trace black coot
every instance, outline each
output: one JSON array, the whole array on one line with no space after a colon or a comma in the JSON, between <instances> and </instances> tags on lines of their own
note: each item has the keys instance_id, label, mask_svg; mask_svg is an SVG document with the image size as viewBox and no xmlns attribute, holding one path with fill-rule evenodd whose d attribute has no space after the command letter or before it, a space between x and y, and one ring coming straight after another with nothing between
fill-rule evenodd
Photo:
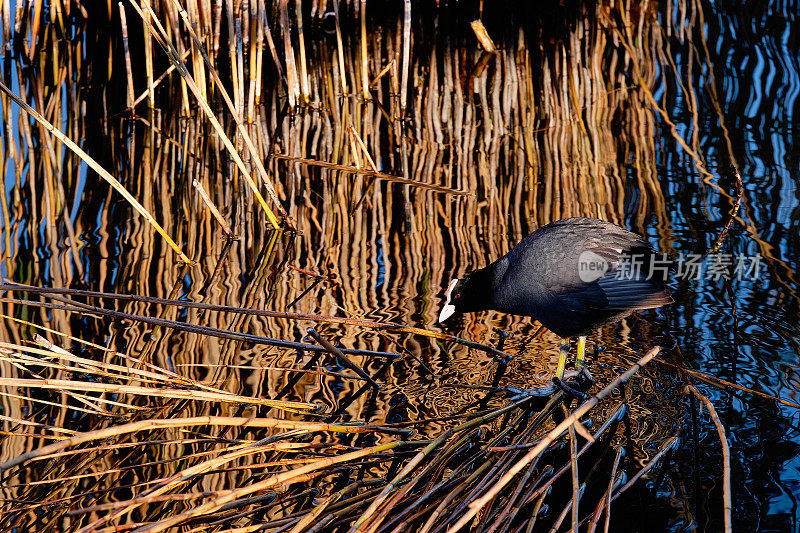
<instances>
[{"instance_id":1,"label":"black coot","mask_svg":"<svg viewBox=\"0 0 800 533\"><path fill-rule=\"evenodd\" d=\"M556 221L540 228L525 238L502 258L462 279L451 280L446 295L447 300L438 319L443 322L455 314L489 309L532 317L564 339L579 336L577 366L582 363L586 335L601 326L618 321L637 310L659 307L671 303L672 299L664 285L668 272L667 265L643 238L610 222L589 218L576 217ZM566 343L562 343L562 351L556 376L562 378Z\"/></svg>"}]
</instances>

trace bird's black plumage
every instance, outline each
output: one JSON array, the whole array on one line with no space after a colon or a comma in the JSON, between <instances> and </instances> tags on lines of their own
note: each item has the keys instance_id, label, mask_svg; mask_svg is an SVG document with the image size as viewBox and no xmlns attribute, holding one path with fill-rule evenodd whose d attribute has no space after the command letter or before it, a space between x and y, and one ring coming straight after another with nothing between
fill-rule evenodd
<instances>
[{"instance_id":1,"label":"bird's black plumage","mask_svg":"<svg viewBox=\"0 0 800 533\"><path fill-rule=\"evenodd\" d=\"M439 320L445 320L452 314L491 309L508 313L533 317L560 337L583 336L603 325L618 321L636 310L659 307L673 301L665 287L666 269L659 269L658 258L649 243L639 236L612 223L596 219L576 217L560 220L539 228L520 242L507 254L488 266L450 284L446 303ZM587 261L602 269L594 271L587 270Z\"/></svg>"}]
</instances>

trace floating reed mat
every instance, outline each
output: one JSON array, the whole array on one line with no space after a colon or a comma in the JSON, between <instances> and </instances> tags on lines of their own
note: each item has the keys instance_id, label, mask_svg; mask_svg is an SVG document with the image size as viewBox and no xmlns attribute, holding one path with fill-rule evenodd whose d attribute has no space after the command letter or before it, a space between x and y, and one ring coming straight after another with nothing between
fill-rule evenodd
<instances>
[{"instance_id":1,"label":"floating reed mat","mask_svg":"<svg viewBox=\"0 0 800 533\"><path fill-rule=\"evenodd\" d=\"M170 395L181 379L158 367L136 368L130 359L117 366L75 356L36 337L41 349L4 343L0 347L3 359L34 373L48 366L72 376L60 414L47 424L3 416L4 433L25 442L20 454L1 463L3 528L22 527L38 519L79 531L133 530L155 532L180 526L189 530L286 531L453 531L470 524L481 531L528 531L558 527L563 522L593 530L601 518L611 519L613 501L653 468L676 446L677 438L666 439L660 450L642 467L627 468L617 429L629 414L625 403L606 404L602 421L591 418L595 408L660 352L654 347L629 370L569 410L574 400L560 391L546 398L524 392L509 395L505 406L461 414L464 420L428 441L409 440L415 426L427 421L406 422L401 427L335 423L257 416L183 416L185 406L194 401L255 402L196 383L182 382L190 397ZM4 390L35 402L47 380L7 385ZM143 397L138 390L101 390L92 384L113 379L135 381L140 389L150 387L155 394ZM71 430L77 407L105 416L93 417L92 427ZM307 407L286 402L277 409ZM117 401L132 395L137 404Z\"/></svg>"}]
</instances>

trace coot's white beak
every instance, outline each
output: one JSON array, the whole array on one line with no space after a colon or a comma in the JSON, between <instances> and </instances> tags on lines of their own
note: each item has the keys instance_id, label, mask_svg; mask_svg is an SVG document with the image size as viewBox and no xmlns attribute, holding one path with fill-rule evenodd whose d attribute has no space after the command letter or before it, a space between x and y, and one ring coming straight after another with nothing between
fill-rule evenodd
<instances>
[{"instance_id":1,"label":"coot's white beak","mask_svg":"<svg viewBox=\"0 0 800 533\"><path fill-rule=\"evenodd\" d=\"M451 304L451 296L453 289L458 281L458 279L453 279L450 283L447 290L446 295L446 302L440 313L439 318L440 323L445 321L453 315L456 311L455 305Z\"/></svg>"}]
</instances>

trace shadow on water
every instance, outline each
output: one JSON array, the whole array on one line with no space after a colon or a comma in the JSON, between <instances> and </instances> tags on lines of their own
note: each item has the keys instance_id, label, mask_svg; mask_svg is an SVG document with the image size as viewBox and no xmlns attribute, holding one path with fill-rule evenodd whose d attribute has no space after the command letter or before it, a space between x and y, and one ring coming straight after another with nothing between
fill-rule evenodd
<instances>
[{"instance_id":1,"label":"shadow on water","mask_svg":"<svg viewBox=\"0 0 800 533\"><path fill-rule=\"evenodd\" d=\"M735 191L731 163L744 177L744 204L721 250L692 276L680 271L671 286L676 304L606 327L590 338L590 369L599 383L608 383L654 345L663 346L662 362L649 365L614 398L629 403L628 427L614 437L630 448L627 467L645 466L668 439L679 434L681 442L673 456L614 507L613 530L722 530L721 460L715 427L685 390L680 365L794 403L800 396L800 342L797 267L800 254L800 151L795 136L800 80L799 5L681 2L620 8L581 2L500 3L480 15L499 52L482 51L469 25L479 12L472 7L414 8L408 75L404 83L403 4L384 11L367 2L366 32L361 33L359 3L342 5L340 49L333 15L312 2L303 12L306 74L300 68L296 14L287 33L279 6L229 24L224 11L190 13L265 167L296 232L274 232L212 127L174 72L131 113L119 14L94 5L65 15L67 31L45 21L35 48L24 38L9 41L2 63L3 82L74 140L125 185L196 264L187 268L144 220L96 174L56 142L50 157L44 132L3 95L3 276L13 283L187 300L215 305L362 319L438 330L437 318L448 281L489 263L542 223L577 215L608 219L645 235L661 250L682 258L704 253L724 225ZM213 337L118 316L105 318L2 302L3 314L87 340L238 395L321 403L337 415L330 421L388 424L433 419L415 426L414 439L434 438L484 397L498 365L486 352L447 341L354 326L168 306L155 302L84 299L87 303L127 313L299 343L309 342L308 325L341 348L400 354L396 361L366 352L351 359L380 380L382 389L365 391L339 358L259 343L256 339ZM694 381L716 406L731 442L735 530L795 531L798 527L800 422L797 409L751 393ZM498 385L527 389L548 382L558 355L558 338L527 319L486 311L465 317L452 333L484 345L496 343L496 327L510 333L503 350L514 356ZM60 392L40 394L56 407L3 396L2 415L61 425L67 411L77 432L99 427L92 417L59 408ZM135 97L170 65L158 46L147 61L141 18L126 9ZM197 53L186 36L176 39L196 77L202 72L218 118L241 154L248 151ZM269 407L187 402L182 416L270 414ZM229 241L191 183L198 181L238 237ZM20 345L31 336L31 327L4 318L1 340ZM239 485L248 477L224 471L205 477L202 490ZM28 439L11 431L0 444L4 460L27 451ZM50 341L88 357L106 357L100 351L50 335ZM2 377L30 377L16 365L0 360ZM75 493L98 490L99 481L70 485ZM87 499L84 506L131 497L123 492L108 498ZM153 466L153 478L174 474L173 466ZM139 481L133 472L114 479L119 486ZM268 20L278 71L262 23ZM5 484L28 483L24 473L15 473ZM6 499L20 494L5 487Z\"/></svg>"}]
</instances>

